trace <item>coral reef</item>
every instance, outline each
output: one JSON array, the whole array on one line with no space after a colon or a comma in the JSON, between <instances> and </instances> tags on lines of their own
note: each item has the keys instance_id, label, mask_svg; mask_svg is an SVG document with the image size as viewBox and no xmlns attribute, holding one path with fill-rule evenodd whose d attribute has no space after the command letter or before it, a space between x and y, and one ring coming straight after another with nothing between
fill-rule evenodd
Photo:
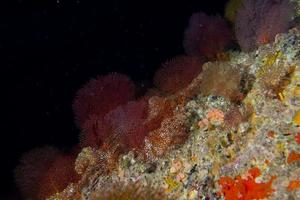
<instances>
[{"instance_id":1,"label":"coral reef","mask_svg":"<svg viewBox=\"0 0 300 200\"><path fill-rule=\"evenodd\" d=\"M299 136L300 127L297 123L297 117L300 106L300 96L297 92L300 82L300 32L294 28L287 34L278 35L274 44L262 46L256 51L248 54L232 52L230 63L210 62L205 66L221 68L236 67L231 74L237 77L231 87L240 92L244 92L244 96L239 102L229 97L227 92L214 93L209 92L204 93L197 89L198 95L192 99L188 98L179 105L180 94L191 94L196 84L199 88L208 87L211 92L216 88L220 88L219 84L207 85L202 76L205 72L201 73L194 81L177 96L161 97L156 96L149 99L152 108L146 120L158 122L159 125L151 124L152 130L145 138L146 160L140 157L133 151L120 155L115 167L108 173L104 173L101 167L106 159L103 150L99 150L89 147L82 150L77 159L75 168L83 176L77 184L70 184L64 191L53 196L49 199L93 199L94 194L99 198L110 197L113 185L117 184L120 188L118 193L122 193L134 185L134 190L141 191L152 188L149 194L154 191L163 191L164 199L292 199L300 199L299 182L300 178L299 163L299 155L300 151ZM283 75L275 78L282 79L288 79L287 83L282 84L280 79L276 84L281 84L281 98L275 95L271 95L266 86L265 79L274 77L266 73L261 73L267 62L273 68L293 69L280 71ZM251 85L244 91L245 84L251 76ZM181 144L176 148L166 148L174 145ZM280 52L280 56L274 56L274 52ZM228 74L222 78L231 79ZM189 129L189 134L185 133L185 128ZM215 72L209 75L215 77ZM158 117L162 112L164 117ZM172 143L170 136L174 139Z\"/></svg>"},{"instance_id":2,"label":"coral reef","mask_svg":"<svg viewBox=\"0 0 300 200\"><path fill-rule=\"evenodd\" d=\"M226 24L221 18L208 16L202 13L194 14L186 31L184 44L188 56L181 56L165 64L155 75L154 82L157 88L152 89L144 96L136 98L133 84L125 75L115 74L101 77L91 81L80 90L74 102L75 117L81 129L81 151L77 156L74 167L74 158L49 148L35 151L25 156L16 172L20 187L27 198L40 199L46 197L50 200L145 199L222 199L230 200L281 199L300 199L300 89L300 31L295 28L281 34L276 34L287 29L288 18L286 12L291 10L289 2L283 0L245 1L238 12L237 25L243 32L237 33L238 40L243 50L256 50L251 52L227 51L228 59L215 61L216 54L223 51L228 39ZM282 20L277 26L272 18L277 13L282 14ZM245 24L256 31L245 35ZM46 193L39 187L48 183L50 189ZM217 26L224 28L221 36L216 30ZM44 152L49 152L49 157L40 159ZM202 65L204 56L211 61ZM207 45L212 41L217 41L217 46ZM33 168L38 168L37 173L29 174ZM46 196L34 196L41 191ZM255 7L255 12L248 9ZM260 13L259 20L255 14Z\"/></svg>"},{"instance_id":3,"label":"coral reef","mask_svg":"<svg viewBox=\"0 0 300 200\"><path fill-rule=\"evenodd\" d=\"M274 44L260 47L256 53L247 54L242 53L238 54L234 53L230 65L238 66L239 75L236 84L240 85L240 79L247 77L254 78L252 85L247 91L244 98L238 103L229 98L227 92L215 94L201 93L195 98L186 101L184 108L185 122L189 130L188 139L178 148L174 148L167 151L163 149L171 144L167 138L170 132L181 131L176 126L176 115L172 114L160 123L160 128L155 127L155 131L146 136L146 141L155 140L156 147L150 148L153 155L149 155L146 162L131 151L120 156L116 168L109 174L90 173L98 166L97 161L92 161L99 159L98 150L90 148L84 159L79 155L76 164L77 168L86 165L82 168L91 168L84 172L85 181L80 181L78 185L67 188L54 198L60 199L78 188L81 194L79 199L91 199L92 195L96 194L101 196L103 189L122 182L124 189L131 184L139 184L139 189L153 188L153 191L163 189L166 198L177 199L261 199L265 198L272 199L295 199L300 198L299 183L299 157L300 147L298 142L299 134L299 125L293 123L294 117L300 107L299 96L295 91L300 83L300 62L299 58L300 48L300 32L294 29L287 34L278 36ZM270 55L274 55L274 52L281 52L281 56L274 57L274 63L281 63L271 65L274 70L278 67L288 69L293 65L293 72L286 71L282 78L289 73L289 80L282 90L283 99L272 96L267 92L263 79L267 79L267 74L260 73ZM226 67L228 63L221 64L217 62L207 64L211 67L216 66ZM156 97L156 104L164 102L162 97ZM157 111L152 115L157 116L160 110L154 109ZM173 122L171 127L168 121ZM171 106L170 110L177 108ZM246 77L243 73L248 73Z\"/></svg>"}]
</instances>

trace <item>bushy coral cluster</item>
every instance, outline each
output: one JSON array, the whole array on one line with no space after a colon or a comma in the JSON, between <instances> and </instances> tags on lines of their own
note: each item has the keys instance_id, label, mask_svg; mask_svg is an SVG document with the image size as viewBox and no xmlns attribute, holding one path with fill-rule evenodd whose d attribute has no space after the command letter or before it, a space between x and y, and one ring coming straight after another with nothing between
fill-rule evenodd
<instances>
[{"instance_id":1,"label":"bushy coral cluster","mask_svg":"<svg viewBox=\"0 0 300 200\"><path fill-rule=\"evenodd\" d=\"M251 76L255 79L257 86L280 94L286 85L281 82L292 70L280 66L286 66L284 62L279 62L282 58L281 50L265 56L265 63L252 72L244 61L230 61L231 57L224 51L233 38L225 20L218 16L209 16L202 12L193 14L184 35L183 45L186 55L178 56L165 63L155 74L153 82L155 87L150 89L144 96L137 96L134 83L125 75L114 73L98 77L87 82L77 93L73 103L75 120L80 130L80 146L82 150L77 157L76 153L67 154L50 147L41 148L24 155L19 166L16 170L17 183L25 197L31 199L44 199L54 194L65 198L59 198L54 195L52 199L77 199L83 193L91 199L145 199L153 197L153 199L165 197L161 192L136 184L141 177L137 175L131 178L131 182L115 184L101 183L99 176L108 181L110 175L117 171L120 158L127 153L132 154L135 160L149 164L148 168L136 169L150 174L155 171L158 161L171 150L184 144L190 136L188 132L196 129L214 133L219 131L217 135L201 135L202 147L197 146L197 151L201 150L203 155L194 155L190 158L192 163L201 157L201 163L182 167L190 170L184 173L172 166L172 176L164 175L164 183L168 184L167 191L178 188L183 184L185 189L190 186L195 188L188 195L197 196L196 187L200 191L214 191L206 187L213 184L213 178L218 177L221 170L231 168L229 164L222 167L220 163L230 162L232 158L241 159L233 152L240 150L246 138L240 139L251 129L248 122L257 120L254 114L253 102L249 102L250 107L241 103L252 87ZM237 40L243 51L250 51L260 45L273 41L276 34L288 30L293 6L286 0L232 0L228 7L227 17L232 22L236 21L235 30ZM221 192L225 199L240 200L261 199L269 197L273 193L272 184L275 177L266 182L256 182L261 174L259 169L254 167L248 171L246 176L238 176L234 178L221 176L219 180ZM201 184L192 180L198 165L204 163L210 167L208 177ZM286 158L286 162L291 165L300 160L299 153L291 150ZM299 188L299 182L296 178L287 187L290 191ZM294 124L299 125L299 116L295 113ZM300 133L295 136L296 143L300 143ZM216 160L211 163L207 155L212 155ZM94 187L100 187L101 191L93 194ZM129 174L118 174L120 180ZM125 166L133 165L130 159ZM220 59L220 55L225 55L226 59ZM204 195L214 197L215 193ZM202 174L208 174L203 168ZM172 177L176 173L176 182ZM216 62L203 62L220 60ZM276 134L270 134L271 138Z\"/></svg>"}]
</instances>

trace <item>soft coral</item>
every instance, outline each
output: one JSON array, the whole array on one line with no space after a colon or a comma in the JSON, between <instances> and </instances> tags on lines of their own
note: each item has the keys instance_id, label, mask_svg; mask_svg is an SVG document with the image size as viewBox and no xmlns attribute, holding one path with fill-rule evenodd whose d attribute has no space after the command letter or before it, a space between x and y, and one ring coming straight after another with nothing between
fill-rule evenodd
<instances>
[{"instance_id":1,"label":"soft coral","mask_svg":"<svg viewBox=\"0 0 300 200\"><path fill-rule=\"evenodd\" d=\"M163 66L155 73L154 80L154 84L163 92L172 94L177 92L181 90L190 84L193 79L200 73L202 69L202 65L205 61L203 57L197 56L178 56L163 64Z\"/></svg>"},{"instance_id":2,"label":"soft coral","mask_svg":"<svg viewBox=\"0 0 300 200\"><path fill-rule=\"evenodd\" d=\"M44 199L57 192L61 192L70 182L75 182L79 177L74 169L75 157L76 153L64 153L52 147L44 147L40 148L34 149L27 153L23 155L20 165L15 169L16 180L17 184L21 191L24 198L29 199L39 200Z\"/></svg>"},{"instance_id":3,"label":"soft coral","mask_svg":"<svg viewBox=\"0 0 300 200\"><path fill-rule=\"evenodd\" d=\"M292 4L287 0L245 0L242 5L237 14L236 21L235 31L238 42L241 47L243 51L250 51L262 44L268 43L273 41L277 33L282 33L288 30L290 26L291 16L294 11Z\"/></svg>"},{"instance_id":4,"label":"soft coral","mask_svg":"<svg viewBox=\"0 0 300 200\"><path fill-rule=\"evenodd\" d=\"M204 56L210 59L215 58L217 54L222 52L227 44L228 45L231 40L231 33L225 21L219 16L209 16L202 12L198 13L195 13L191 16L188 28L185 31L183 44L187 54L193 56Z\"/></svg>"},{"instance_id":5,"label":"soft coral","mask_svg":"<svg viewBox=\"0 0 300 200\"><path fill-rule=\"evenodd\" d=\"M147 116L148 105L146 100L142 98L142 99L135 101L131 101L124 105L121 105L109 112L103 117L100 117L96 115L93 115L85 122L82 134L80 140L83 147L89 146L97 148L101 147L105 143L111 142L115 143L119 143L125 150L136 149L140 147L144 140L145 135L148 133L144 122ZM114 140L110 141L112 137Z\"/></svg>"},{"instance_id":6,"label":"soft coral","mask_svg":"<svg viewBox=\"0 0 300 200\"><path fill-rule=\"evenodd\" d=\"M120 105L124 104L130 100L134 99L135 93L135 87L133 82L125 75L120 74L116 73L112 73L105 76L100 76L95 79L91 80L86 84L77 92L76 97L74 101L73 106L74 111L76 120L80 128L82 128L85 121L92 115L97 115L98 117L102 117L110 111Z\"/></svg>"}]
</instances>

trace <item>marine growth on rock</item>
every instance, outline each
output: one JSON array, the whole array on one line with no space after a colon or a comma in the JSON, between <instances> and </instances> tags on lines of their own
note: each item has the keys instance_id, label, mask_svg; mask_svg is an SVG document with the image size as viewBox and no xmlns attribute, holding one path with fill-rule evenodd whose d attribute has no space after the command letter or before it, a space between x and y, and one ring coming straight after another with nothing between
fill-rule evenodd
<instances>
[{"instance_id":1,"label":"marine growth on rock","mask_svg":"<svg viewBox=\"0 0 300 200\"><path fill-rule=\"evenodd\" d=\"M194 14L184 35L184 47L187 55L176 57L163 64L154 77L154 86L143 96L138 96L135 91L135 85L127 76L119 74L110 74L90 80L77 92L73 105L76 122L81 130L79 149L70 153L61 152L51 147L40 148L24 155L16 172L16 180L25 198L30 199L68 200L127 199L221 199L229 200L290 199L300 199L300 91L300 31L296 28L289 30L293 8L288 0L244 0L243 3L234 0L227 13L229 19L235 23L236 38L243 52L231 50L225 51L225 47L233 38L225 20L218 16L212 17L202 13ZM228 55L226 60L217 59L218 52ZM208 44L214 40L213 46Z\"/></svg>"}]
</instances>

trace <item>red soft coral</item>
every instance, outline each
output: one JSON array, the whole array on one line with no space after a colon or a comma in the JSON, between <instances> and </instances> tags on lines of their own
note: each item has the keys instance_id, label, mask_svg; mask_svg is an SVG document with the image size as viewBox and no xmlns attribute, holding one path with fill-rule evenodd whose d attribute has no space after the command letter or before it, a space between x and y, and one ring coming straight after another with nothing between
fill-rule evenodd
<instances>
[{"instance_id":1,"label":"red soft coral","mask_svg":"<svg viewBox=\"0 0 300 200\"><path fill-rule=\"evenodd\" d=\"M144 124L144 122L147 116L147 102L143 100L129 102L125 105L120 106L115 109L108 114L105 118L109 123L114 133L120 136L122 143L129 149L136 149L140 147L143 143L144 139L148 132Z\"/></svg>"},{"instance_id":2,"label":"red soft coral","mask_svg":"<svg viewBox=\"0 0 300 200\"><path fill-rule=\"evenodd\" d=\"M243 51L250 51L262 44L268 43L273 41L275 37L278 33L286 32L289 28L291 19L291 15L293 14L294 10L292 4L287 0L244 0L243 4L237 14L235 31L237 40Z\"/></svg>"},{"instance_id":3,"label":"red soft coral","mask_svg":"<svg viewBox=\"0 0 300 200\"><path fill-rule=\"evenodd\" d=\"M186 52L188 55L197 56L204 56L210 59L215 58L217 54L223 52L225 47L231 40L231 33L225 21L221 17L217 16L209 16L204 13L200 12L201 13L196 13L191 16L190 20L189 25L186 31L185 31L183 44Z\"/></svg>"},{"instance_id":4,"label":"red soft coral","mask_svg":"<svg viewBox=\"0 0 300 200\"><path fill-rule=\"evenodd\" d=\"M79 178L78 174L75 171L75 155L63 154L59 155L58 155L52 163L47 171L42 177L39 184L38 199L45 199L50 196L56 193L63 191L69 183L76 182Z\"/></svg>"},{"instance_id":5,"label":"red soft coral","mask_svg":"<svg viewBox=\"0 0 300 200\"><path fill-rule=\"evenodd\" d=\"M121 142L123 144L121 145L127 149L132 149L137 148L143 143L145 135L147 134L147 130L143 123L147 116L147 102L143 99L136 101L131 101L124 105L121 105L106 114L104 118L101 118L95 115L91 116L85 123L81 138L81 146L90 146L98 148L105 142L107 142L111 137L115 137L119 138L113 142Z\"/></svg>"},{"instance_id":6,"label":"red soft coral","mask_svg":"<svg viewBox=\"0 0 300 200\"><path fill-rule=\"evenodd\" d=\"M85 147L90 146L90 147L99 148L106 138L112 135L112 131L111 131L109 123L105 121L103 116L94 115L90 115L88 119L85 122L82 127L82 131L80 135L80 145L81 147Z\"/></svg>"},{"instance_id":7,"label":"red soft coral","mask_svg":"<svg viewBox=\"0 0 300 200\"><path fill-rule=\"evenodd\" d=\"M53 162L59 153L59 151L52 147L45 147L41 148L34 149L27 153L22 156L19 166L15 170L15 174L17 186L18 186L25 200L26 199L38 199L39 187L40 181L45 173L46 173Z\"/></svg>"},{"instance_id":8,"label":"red soft coral","mask_svg":"<svg viewBox=\"0 0 300 200\"><path fill-rule=\"evenodd\" d=\"M35 149L24 155L21 160L21 164L16 168L16 180L19 187L22 193L26 199L30 199L41 200L46 198L55 193L63 190L69 183L77 180L78 176L74 169L75 158L75 154L64 154L60 152L56 149L52 147L45 147L41 148Z\"/></svg>"},{"instance_id":9,"label":"red soft coral","mask_svg":"<svg viewBox=\"0 0 300 200\"><path fill-rule=\"evenodd\" d=\"M204 63L204 59L200 57L190 56L179 56L163 64L162 68L159 69L156 73L154 77L154 84L162 91L166 93L175 93L179 91L188 86L193 79L200 73L202 68L202 64Z\"/></svg>"},{"instance_id":10,"label":"red soft coral","mask_svg":"<svg viewBox=\"0 0 300 200\"><path fill-rule=\"evenodd\" d=\"M33 199L40 200L44 199L57 192L61 191L71 182L77 181L79 177L74 168L76 153L67 154L63 153L52 147L48 147L39 148L32 150L28 153L27 153L22 157L20 165L16 168L15 172L16 180L18 186L25 200L26 199Z\"/></svg>"},{"instance_id":11,"label":"red soft coral","mask_svg":"<svg viewBox=\"0 0 300 200\"><path fill-rule=\"evenodd\" d=\"M102 117L110 111L118 106L127 102L133 99L135 95L135 87L133 82L126 76L121 74L114 73L105 76L101 76L96 79L91 80L82 88L78 91L75 99L73 105L76 121L81 128L90 115L97 115L98 117Z\"/></svg>"}]
</instances>

